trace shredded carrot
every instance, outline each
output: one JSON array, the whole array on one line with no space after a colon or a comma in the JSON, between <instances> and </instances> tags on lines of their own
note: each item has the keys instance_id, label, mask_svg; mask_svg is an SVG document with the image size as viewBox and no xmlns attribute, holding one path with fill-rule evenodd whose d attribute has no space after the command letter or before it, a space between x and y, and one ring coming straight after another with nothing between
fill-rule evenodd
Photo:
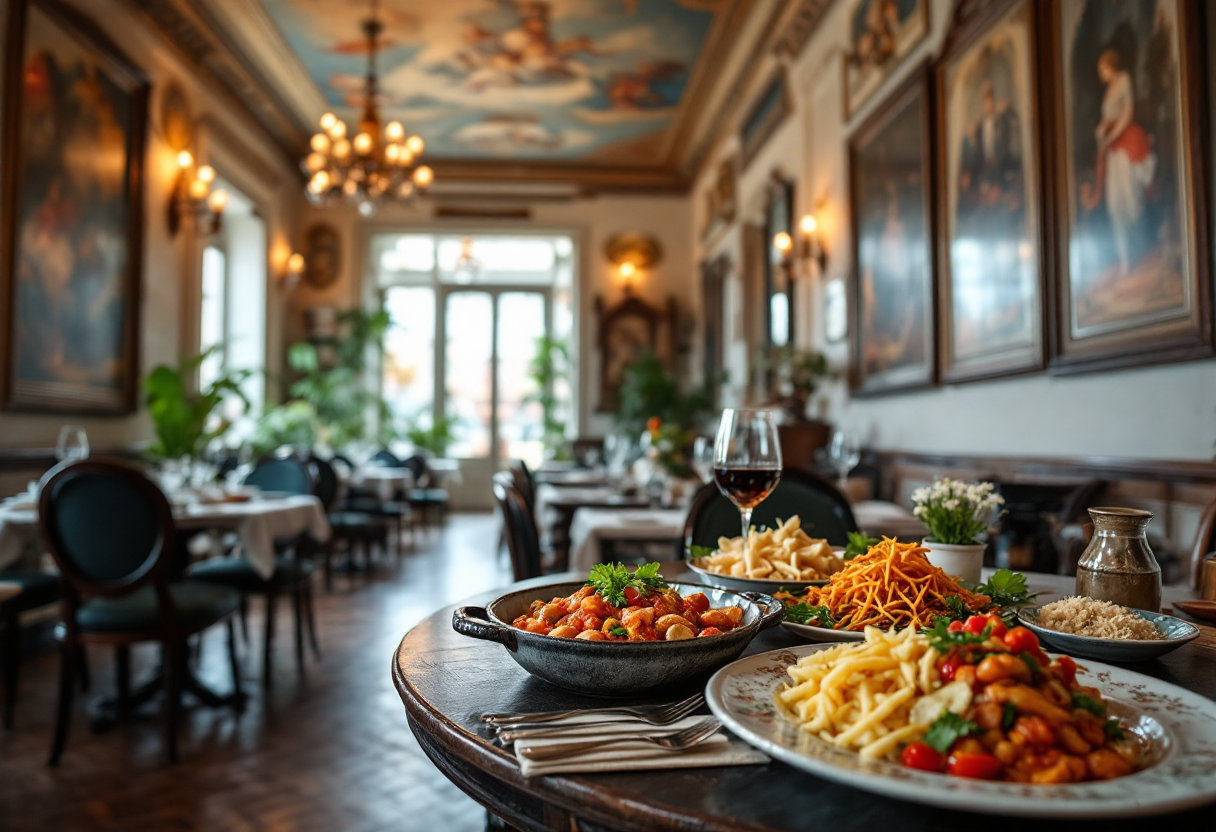
<instances>
[{"instance_id":1,"label":"shredded carrot","mask_svg":"<svg viewBox=\"0 0 1216 832\"><path fill-rule=\"evenodd\" d=\"M956 595L968 609L979 611L989 605L990 597L970 592L940 568L932 565L925 556L926 549L915 543L899 543L896 539L885 537L865 554L855 558L842 570L833 575L826 586L808 588L803 601L812 606L826 606L837 621L837 630L861 630L868 624L887 623L894 628L931 626L938 616L949 614L944 598Z\"/></svg>"}]
</instances>

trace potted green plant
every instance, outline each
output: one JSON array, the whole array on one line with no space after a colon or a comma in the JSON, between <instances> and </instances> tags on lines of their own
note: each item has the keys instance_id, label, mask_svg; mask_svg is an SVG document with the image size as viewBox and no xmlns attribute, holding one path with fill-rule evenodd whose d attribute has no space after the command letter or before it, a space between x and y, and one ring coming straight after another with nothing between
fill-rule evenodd
<instances>
[{"instance_id":1,"label":"potted green plant","mask_svg":"<svg viewBox=\"0 0 1216 832\"><path fill-rule=\"evenodd\" d=\"M231 426L230 421L214 411L227 399L234 399L240 402L243 414L248 408L249 402L240 385L253 374L248 370L226 371L203 389L196 391L190 389L189 381L200 366L217 348L213 348L200 355L183 357L175 367L165 364L158 365L142 380L146 406L156 437L147 451L161 460L184 460L191 463L199 458L210 442L223 436Z\"/></svg>"},{"instance_id":2,"label":"potted green plant","mask_svg":"<svg viewBox=\"0 0 1216 832\"><path fill-rule=\"evenodd\" d=\"M774 394L780 401L789 423L810 422L806 414L807 405L822 382L835 376L828 366L825 354L815 350L799 349L791 345L769 347L756 362L756 370L770 375Z\"/></svg>"},{"instance_id":3,"label":"potted green plant","mask_svg":"<svg viewBox=\"0 0 1216 832\"><path fill-rule=\"evenodd\" d=\"M417 450L442 458L447 452L448 448L455 438L454 429L458 419L451 417L433 417L428 425L424 425L420 414L407 429L406 438Z\"/></svg>"},{"instance_id":4,"label":"potted green plant","mask_svg":"<svg viewBox=\"0 0 1216 832\"><path fill-rule=\"evenodd\" d=\"M991 482L967 483L942 477L931 486L917 489L913 492L913 514L925 523L929 531L922 544L928 551L927 556L931 563L942 568L949 574L974 583L980 583L983 557L986 544L977 538L986 530L993 517L994 510L1005 503Z\"/></svg>"},{"instance_id":5,"label":"potted green plant","mask_svg":"<svg viewBox=\"0 0 1216 832\"><path fill-rule=\"evenodd\" d=\"M547 456L560 459L566 451L566 423L561 417L562 404L555 392L556 381L569 373L569 352L565 343L545 336L536 339L536 353L529 367L529 375L536 385L536 392L528 396L525 401L538 403L542 411L542 440Z\"/></svg>"}]
</instances>

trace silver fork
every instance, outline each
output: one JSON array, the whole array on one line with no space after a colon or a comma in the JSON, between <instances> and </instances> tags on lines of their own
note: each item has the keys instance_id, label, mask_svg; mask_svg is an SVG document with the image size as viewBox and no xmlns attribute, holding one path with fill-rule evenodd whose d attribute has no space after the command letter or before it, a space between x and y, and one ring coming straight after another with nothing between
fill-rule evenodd
<instances>
[{"instance_id":1,"label":"silver fork","mask_svg":"<svg viewBox=\"0 0 1216 832\"><path fill-rule=\"evenodd\" d=\"M695 702L694 708L699 706L703 701L703 695L698 693L681 702L659 705L581 709L551 712L483 714L482 721L499 726L546 723L566 719L573 716L611 714L633 716L653 724L666 724L670 713L678 711L690 702Z\"/></svg>"},{"instance_id":2,"label":"silver fork","mask_svg":"<svg viewBox=\"0 0 1216 832\"><path fill-rule=\"evenodd\" d=\"M599 740L575 743L569 743L538 748L526 746L518 747L517 752L520 756L532 761L541 761L557 759L575 755L585 751L625 742L636 742L640 741L655 745L666 751L680 751L696 745L706 740L718 731L722 724L715 718L709 717L687 728L679 731L656 736L627 735Z\"/></svg>"},{"instance_id":3,"label":"silver fork","mask_svg":"<svg viewBox=\"0 0 1216 832\"><path fill-rule=\"evenodd\" d=\"M523 723L497 726L497 737L505 744L538 737L545 737L572 731L611 725L630 724L612 720L596 720L565 725L548 725L541 723L539 728L536 723ZM646 723L658 726L674 723L701 706L703 702L702 696L695 696L674 705L676 706L656 715L641 719Z\"/></svg>"}]
</instances>

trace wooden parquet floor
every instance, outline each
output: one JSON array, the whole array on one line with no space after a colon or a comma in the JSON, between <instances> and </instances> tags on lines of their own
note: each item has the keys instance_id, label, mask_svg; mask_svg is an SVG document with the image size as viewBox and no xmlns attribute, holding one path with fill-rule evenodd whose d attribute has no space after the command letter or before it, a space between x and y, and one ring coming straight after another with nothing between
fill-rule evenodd
<instances>
[{"instance_id":1,"label":"wooden parquet floor","mask_svg":"<svg viewBox=\"0 0 1216 832\"><path fill-rule=\"evenodd\" d=\"M58 659L52 651L24 663L15 729L0 733L0 832L32 830L212 830L289 832L293 830L471 832L484 829L484 811L439 773L419 749L391 681L390 663L395 647L408 628L440 606L509 582L509 565L494 552L498 531L491 515L453 515L444 530L423 532L413 553L407 548L401 564L386 558L375 575L339 579L332 594L316 589L320 661L309 660L303 682L296 674L289 603L279 605L275 661L275 687L268 703L260 686L262 616L255 601L250 646L241 648L245 689L252 696L243 715L207 709L192 710L184 720L177 766L164 763L161 720L155 715L94 736L79 698L66 752L57 770L46 767L57 687ZM200 677L219 692L231 690L223 632L219 627L205 641ZM90 654L94 696L113 691L113 653L97 649ZM132 670L136 682L155 665L155 648L135 649Z\"/></svg>"}]
</instances>

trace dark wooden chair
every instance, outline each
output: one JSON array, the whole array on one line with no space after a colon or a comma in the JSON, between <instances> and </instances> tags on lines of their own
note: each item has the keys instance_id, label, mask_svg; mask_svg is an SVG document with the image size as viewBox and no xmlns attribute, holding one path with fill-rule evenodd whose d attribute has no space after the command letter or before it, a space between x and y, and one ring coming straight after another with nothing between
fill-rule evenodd
<instances>
[{"instance_id":1,"label":"dark wooden chair","mask_svg":"<svg viewBox=\"0 0 1216 832\"><path fill-rule=\"evenodd\" d=\"M228 587L240 593L242 622L247 621L248 598L255 595L265 597L266 619L264 633L263 666L263 687L273 687L273 650L278 596L291 595L295 622L295 649L298 673L303 676L305 672L303 639L305 626L314 656L320 655L316 632L312 593L313 564L300 551L311 545L307 539L276 541L275 569L270 577L262 577L245 557L223 557L208 559L191 567L188 573L192 579ZM296 494L312 493L314 486L312 476L303 462L293 456L262 461L246 478L246 484L255 485L263 490ZM247 638L247 623L244 628Z\"/></svg>"},{"instance_id":2,"label":"dark wooden chair","mask_svg":"<svg viewBox=\"0 0 1216 832\"><path fill-rule=\"evenodd\" d=\"M394 543L399 555L403 544L404 530L408 525L411 535L411 545L414 541L413 514L404 498L394 494L392 499L383 499L376 488L348 486L336 511L362 513L390 521L395 528L396 533ZM348 480L354 475L355 468L353 462L343 455L335 454L327 461L337 474L344 472Z\"/></svg>"},{"instance_id":3,"label":"dark wooden chair","mask_svg":"<svg viewBox=\"0 0 1216 832\"><path fill-rule=\"evenodd\" d=\"M335 468L326 460L314 457L309 461L317 474L317 484L316 495L326 509L331 529L331 538L324 548L324 569L326 589L332 589L333 559L336 543L344 542L352 564L356 550L362 553L365 570L370 572L372 565L371 548L377 546L387 553L389 532L389 519L366 512L342 510L333 511L338 495L339 483Z\"/></svg>"},{"instance_id":4,"label":"dark wooden chair","mask_svg":"<svg viewBox=\"0 0 1216 832\"><path fill-rule=\"evenodd\" d=\"M493 491L503 518L506 539L512 565L514 580L518 581L543 575L541 550L534 515L528 507L510 472L499 472L493 478Z\"/></svg>"},{"instance_id":5,"label":"dark wooden chair","mask_svg":"<svg viewBox=\"0 0 1216 832\"><path fill-rule=\"evenodd\" d=\"M40 521L44 542L60 569L62 619L55 632L61 643L61 674L58 711L49 764L57 765L65 746L71 719L73 688L82 644L113 645L116 649L118 671L118 712L124 716L129 695L129 647L136 643L154 641L161 643L166 701L166 752L170 762L176 761L180 695L187 670L188 638L226 620L235 696L232 701L240 708L240 683L232 615L239 607L240 595L230 588L191 580L172 580L177 569L176 530L169 503L158 487L139 472L119 463L88 460L59 464L42 479L40 502Z\"/></svg>"},{"instance_id":6,"label":"dark wooden chair","mask_svg":"<svg viewBox=\"0 0 1216 832\"><path fill-rule=\"evenodd\" d=\"M415 455L403 461L402 465L410 470L414 479L414 487L407 492L406 497L411 509L419 512L422 517L433 520L437 517L440 524L446 519L451 497L445 489L432 486L433 477L425 458L420 455Z\"/></svg>"},{"instance_id":7,"label":"dark wooden chair","mask_svg":"<svg viewBox=\"0 0 1216 832\"><path fill-rule=\"evenodd\" d=\"M1189 567L1190 586L1197 591L1200 587L1201 569L1203 559L1216 548L1216 500L1203 512L1196 534L1196 539L1191 549Z\"/></svg>"},{"instance_id":8,"label":"dark wooden chair","mask_svg":"<svg viewBox=\"0 0 1216 832\"><path fill-rule=\"evenodd\" d=\"M398 468L405 467L405 463L397 456L386 448L380 450L373 455L371 459L372 463L386 467L393 468Z\"/></svg>"},{"instance_id":9,"label":"dark wooden chair","mask_svg":"<svg viewBox=\"0 0 1216 832\"><path fill-rule=\"evenodd\" d=\"M778 518L785 519L798 514L803 528L811 537L827 539L832 546L846 546L848 533L859 531L848 500L830 483L814 475L797 470L787 469L778 484L766 499L755 508L752 518L753 527L774 526ZM713 482L700 487L694 498L685 523L683 538L678 548L677 556L682 559L691 545L716 547L719 537L738 537L742 531L739 511Z\"/></svg>"},{"instance_id":10,"label":"dark wooden chair","mask_svg":"<svg viewBox=\"0 0 1216 832\"><path fill-rule=\"evenodd\" d=\"M535 512L536 502L536 487L533 475L523 460L516 460L509 465L508 470L511 474L516 485L530 510Z\"/></svg>"},{"instance_id":11,"label":"dark wooden chair","mask_svg":"<svg viewBox=\"0 0 1216 832\"><path fill-rule=\"evenodd\" d=\"M24 612L57 603L60 599L60 577L50 572L14 569L0 572L0 582L15 584L21 589L18 595L0 603L0 709L3 727L12 730L19 679L21 648L20 616Z\"/></svg>"}]
</instances>

